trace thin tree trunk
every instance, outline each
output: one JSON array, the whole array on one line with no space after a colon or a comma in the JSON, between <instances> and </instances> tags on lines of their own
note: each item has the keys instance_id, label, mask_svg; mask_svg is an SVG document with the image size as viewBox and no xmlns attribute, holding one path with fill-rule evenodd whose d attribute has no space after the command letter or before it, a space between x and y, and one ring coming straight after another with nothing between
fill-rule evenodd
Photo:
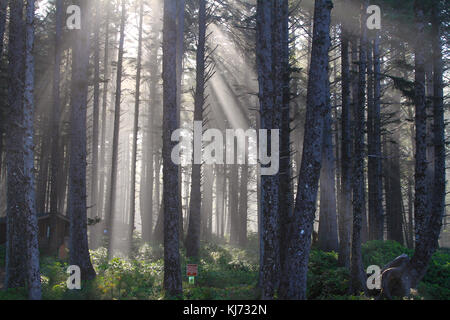
<instances>
[{"instance_id":1,"label":"thin tree trunk","mask_svg":"<svg viewBox=\"0 0 450 320\"><path fill-rule=\"evenodd\" d=\"M0 57L3 57L4 43L4 36L6 28L6 22L7 10L8 0L0 0ZM4 111L0 112L0 176L1 176L3 161L3 146L4 146L3 142L4 128L5 124L4 123L5 116ZM1 66L2 68L3 64L0 60L0 68Z\"/></svg>"},{"instance_id":2,"label":"thin tree trunk","mask_svg":"<svg viewBox=\"0 0 450 320\"><path fill-rule=\"evenodd\" d=\"M107 208L106 212L107 216L106 219L108 243L108 258L111 258L113 254L113 238L112 236L116 203L118 160L119 139L120 123L121 101L122 75L123 65L124 45L125 31L126 9L125 0L121 0L122 8L120 29L120 33L118 57L116 83L115 105L114 122L114 127L112 149L112 156L111 179L110 193L108 196Z\"/></svg>"},{"instance_id":3,"label":"thin tree trunk","mask_svg":"<svg viewBox=\"0 0 450 320\"><path fill-rule=\"evenodd\" d=\"M200 235L202 219L201 218L202 207L201 194L201 164L197 162L201 159L201 145L200 150L196 150L198 143L194 144L191 182L191 186L189 218L189 222L188 231L185 244L187 257L198 257L200 245ZM205 85L205 53L206 31L206 0L199 0L199 13L198 20L199 28L197 49L196 58L196 85L194 107L194 126L198 123L203 123L203 110L205 99L204 95Z\"/></svg>"},{"instance_id":4,"label":"thin tree trunk","mask_svg":"<svg viewBox=\"0 0 450 320\"><path fill-rule=\"evenodd\" d=\"M139 5L140 8L139 15L138 48L137 61L136 87L135 90L135 111L134 118L133 139L131 167L131 171L130 202L130 207L129 228L128 233L129 249L129 253L131 252L133 239L133 234L135 222L136 182L136 173L137 151L138 134L139 126L139 117L140 95L142 56L143 21L144 9L144 4L143 0L140 0Z\"/></svg>"},{"instance_id":5,"label":"thin tree trunk","mask_svg":"<svg viewBox=\"0 0 450 320\"><path fill-rule=\"evenodd\" d=\"M57 220L56 215L58 212L58 186L57 182L60 174L61 156L60 149L61 147L59 139L59 128L61 103L60 100L61 57L62 53L62 24L63 4L63 0L56 0L56 7L55 40L55 51L53 75L53 90L52 129L51 172L50 214L51 212L49 243L49 252L52 254L56 254L58 244L57 241Z\"/></svg>"},{"instance_id":6,"label":"thin tree trunk","mask_svg":"<svg viewBox=\"0 0 450 320\"><path fill-rule=\"evenodd\" d=\"M374 75L374 92L373 129L373 157L374 161L373 166L373 196L374 214L373 219L374 217L373 239L383 240L384 230L384 215L383 204L382 181L382 162L381 139L381 65L379 45L380 37L377 32L373 41L373 57L374 69L373 67Z\"/></svg>"},{"instance_id":7,"label":"thin tree trunk","mask_svg":"<svg viewBox=\"0 0 450 320\"><path fill-rule=\"evenodd\" d=\"M239 211L239 228L238 243L240 247L245 247L247 244L247 223L248 211L247 213L248 207L248 183L249 169L248 165L242 165L241 168L240 191L238 213Z\"/></svg>"},{"instance_id":8,"label":"thin tree trunk","mask_svg":"<svg viewBox=\"0 0 450 320\"><path fill-rule=\"evenodd\" d=\"M93 104L93 113L92 136L92 149L91 178L90 217L94 219L97 215L98 205L97 195L98 197L98 159L99 137L99 117L100 95L100 46L99 42L100 24L100 6L99 1L95 1L95 7L94 36L93 40L94 44L94 81Z\"/></svg>"},{"instance_id":9,"label":"thin tree trunk","mask_svg":"<svg viewBox=\"0 0 450 320\"><path fill-rule=\"evenodd\" d=\"M341 116L342 130L341 154L342 158L341 178L342 198L340 204L338 224L339 222L339 249L338 260L340 265L348 268L350 265L350 245L351 223L352 209L351 205L352 197L352 190L351 186L352 176L352 170L351 166L352 160L352 136L350 131L351 125L351 112L350 89L350 74L349 51L349 34L344 23L342 24L341 45L342 101L342 112Z\"/></svg>"}]
</instances>

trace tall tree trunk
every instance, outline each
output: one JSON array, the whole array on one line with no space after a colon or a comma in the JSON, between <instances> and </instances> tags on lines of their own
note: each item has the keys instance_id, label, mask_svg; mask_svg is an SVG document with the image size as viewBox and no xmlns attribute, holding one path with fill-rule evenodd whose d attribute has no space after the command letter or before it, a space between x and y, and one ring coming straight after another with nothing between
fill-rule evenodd
<instances>
[{"instance_id":1,"label":"tall tree trunk","mask_svg":"<svg viewBox=\"0 0 450 320\"><path fill-rule=\"evenodd\" d=\"M25 180L23 183L24 187L25 206L25 210L27 222L26 229L27 253L27 279L28 295L31 300L37 300L41 299L41 282L39 260L38 235L39 230L35 205L34 174L34 145L33 141L34 131L33 125L34 113L34 61L33 52L34 44L35 24L34 20L35 14L35 0L28 0L26 5L25 54L25 78L24 101L23 119L24 135L23 147L24 167L23 171Z\"/></svg>"},{"instance_id":2,"label":"tall tree trunk","mask_svg":"<svg viewBox=\"0 0 450 320\"><path fill-rule=\"evenodd\" d=\"M267 148L271 150L271 145L276 142L271 140L271 129L279 129L280 125L279 121L281 113L277 114L274 98L275 94L274 82L276 74L273 69L276 61L274 54L280 47L275 47L275 42L272 36L276 33L274 20L278 17L276 13L277 2L272 2L260 0L257 3L257 24L256 53L258 73L260 110L261 115L260 120L260 129L268 130L267 137ZM260 285L262 299L273 299L276 290L279 284L277 274L280 270L279 249L279 215L278 208L279 184L278 174L273 176L261 175L260 212L261 221L260 236L262 239L262 261ZM230 183L230 192L238 189L232 189ZM234 203L233 199L229 199L232 205ZM230 180L235 180L233 175ZM237 170L232 168L233 172ZM230 208L232 215L233 210ZM233 232L233 224L231 227Z\"/></svg>"},{"instance_id":3,"label":"tall tree trunk","mask_svg":"<svg viewBox=\"0 0 450 320\"><path fill-rule=\"evenodd\" d=\"M185 0L176 0L177 4L177 21L176 49L177 53L176 62L177 92L177 114L178 120L181 124L181 120L180 116L181 114L182 92L182 83L183 69L184 47L184 41L185 19L185 10L186 4ZM182 199L181 195L182 185L182 176L181 165L178 172L179 174L178 180L180 185L179 190L180 194L178 198L180 202L179 207L182 208ZM180 235L180 239L183 239L184 235L182 209L180 212L179 222L180 226L179 231Z\"/></svg>"},{"instance_id":4,"label":"tall tree trunk","mask_svg":"<svg viewBox=\"0 0 450 320\"><path fill-rule=\"evenodd\" d=\"M71 265L78 265L81 270L81 276L83 280L89 280L95 277L95 272L92 265L88 248L87 225L86 184L86 160L87 154L86 149L86 119L88 84L89 46L89 19L88 15L83 15L81 21L84 28L80 30L75 30L75 40L73 46L71 109L70 117L71 123L70 148L69 187L68 204L68 215L70 218L70 256L69 260ZM89 1L85 0L81 0L76 3L81 7L82 12L88 12L89 8Z\"/></svg>"},{"instance_id":5,"label":"tall tree trunk","mask_svg":"<svg viewBox=\"0 0 450 320\"><path fill-rule=\"evenodd\" d=\"M177 57L176 42L177 39L176 16L177 11L176 4L173 0L164 0L163 37L163 181L164 195L163 199L164 213L164 288L169 296L181 296L182 292L181 270L179 248L179 218L181 211L179 197L179 181L178 166L171 161L171 151L175 146L175 142L171 140L171 134L179 128L177 100L176 57Z\"/></svg>"},{"instance_id":6,"label":"tall tree trunk","mask_svg":"<svg viewBox=\"0 0 450 320\"><path fill-rule=\"evenodd\" d=\"M187 257L198 257L200 245L201 215L202 210L201 191L201 163L201 147L197 143L202 141L198 141L194 145L191 184L189 219L188 233L186 239L186 253ZM206 0L200 0L199 5L199 13L198 20L199 28L197 49L196 58L196 82L194 114L194 127L196 123L203 124L203 110L205 99L204 95L205 85L205 53L206 31ZM202 127L197 129L203 130Z\"/></svg>"},{"instance_id":7,"label":"tall tree trunk","mask_svg":"<svg viewBox=\"0 0 450 320\"><path fill-rule=\"evenodd\" d=\"M136 78L135 97L135 112L134 116L133 139L131 167L130 204L129 230L128 231L129 253L131 253L133 238L133 234L135 222L136 184L136 173L137 151L137 147L139 124L140 89L141 82L142 50L143 26L144 4L143 0L140 0L139 5L139 24L138 39L137 70Z\"/></svg>"},{"instance_id":8,"label":"tall tree trunk","mask_svg":"<svg viewBox=\"0 0 450 320\"><path fill-rule=\"evenodd\" d=\"M319 219L318 242L320 249L326 251L338 251L338 245L337 221L336 212L336 188L335 165L332 138L332 126L330 92L328 87L327 96L329 105L325 116L323 134L322 168L320 178L320 208Z\"/></svg>"},{"instance_id":9,"label":"tall tree trunk","mask_svg":"<svg viewBox=\"0 0 450 320\"><path fill-rule=\"evenodd\" d=\"M98 203L97 199L98 193L98 159L99 137L99 117L100 95L100 46L99 42L100 24L100 6L99 1L95 1L95 19L93 29L94 27L94 36L93 40L94 44L94 76L93 105L93 109L92 140L92 149L91 178L90 217L93 218L97 217Z\"/></svg>"},{"instance_id":10,"label":"tall tree trunk","mask_svg":"<svg viewBox=\"0 0 450 320\"><path fill-rule=\"evenodd\" d=\"M277 1L277 9L280 17L277 21L277 28L278 40L280 44L280 51L277 57L279 65L279 86L282 93L281 114L280 151L279 198L279 206L278 210L279 214L280 258L280 270L285 270L287 266L285 264L288 247L287 246L289 234L289 222L292 220L294 195L293 194L291 151L291 114L290 67L289 60L290 56L289 43L289 4L287 0ZM287 285L287 277L280 277L280 296L282 297L286 291Z\"/></svg>"},{"instance_id":11,"label":"tall tree trunk","mask_svg":"<svg viewBox=\"0 0 450 320\"><path fill-rule=\"evenodd\" d=\"M359 69L358 88L358 100L355 106L355 144L354 151L355 155L354 170L353 213L352 245L351 258L351 276L350 287L352 293L356 294L366 289L365 282L365 276L363 268L361 249L363 216L366 215L365 196L364 169L365 145L364 139L365 111L366 76L367 64L367 46L366 9L369 2L365 1L361 4L360 29L361 34L360 41Z\"/></svg>"},{"instance_id":12,"label":"tall tree trunk","mask_svg":"<svg viewBox=\"0 0 450 320\"><path fill-rule=\"evenodd\" d=\"M297 193L292 226L293 231L290 237L290 244L287 258L289 267L287 276L290 281L287 294L288 299L306 299L307 272L313 227L315 216L318 185L321 167L323 138L324 119L328 106L328 53L330 46L330 22L333 5L330 0L316 0L314 12L314 26L310 68L308 83L306 120L302 161L298 180Z\"/></svg>"},{"instance_id":13,"label":"tall tree trunk","mask_svg":"<svg viewBox=\"0 0 450 320\"><path fill-rule=\"evenodd\" d=\"M106 130L107 124L108 90L108 86L110 82L108 78L111 72L109 67L110 35L110 25L111 5L109 1L106 4L105 38L103 65L103 81L104 79L102 95L102 116L101 141L100 164L100 173L98 179L100 180L100 184L97 197L99 204L97 210L97 215L100 217L104 217L103 213L104 207L105 178L106 174ZM98 241L103 233L104 225L105 220L95 228L93 246L95 249L99 243Z\"/></svg>"},{"instance_id":14,"label":"tall tree trunk","mask_svg":"<svg viewBox=\"0 0 450 320\"><path fill-rule=\"evenodd\" d=\"M111 258L113 254L113 236L112 238L113 226L115 217L114 217L116 206L117 178L119 139L120 123L122 76L123 65L124 45L125 31L126 9L126 5L125 0L121 0L122 13L121 14L120 33L118 57L117 67L116 86L114 120L114 127L112 149L112 156L111 179L110 193L108 196L108 200L106 208L107 217L106 218L108 245L108 258Z\"/></svg>"},{"instance_id":15,"label":"tall tree trunk","mask_svg":"<svg viewBox=\"0 0 450 320\"><path fill-rule=\"evenodd\" d=\"M7 10L8 0L0 0L0 57L3 57L4 43L4 38L6 27L6 22ZM4 111L5 106L2 104L0 108L0 175L1 177L3 162L3 148L4 146L3 137L5 130L4 131L5 122L4 124L5 116L5 109ZM3 64L0 60L0 67L3 67Z\"/></svg>"},{"instance_id":16,"label":"tall tree trunk","mask_svg":"<svg viewBox=\"0 0 450 320\"><path fill-rule=\"evenodd\" d=\"M373 138L372 142L373 146L372 153L369 159L373 159L373 192L369 191L369 197L373 194L373 199L372 203L373 207L373 221L368 223L371 227L373 224L372 235L373 235L372 240L383 240L384 228L383 194L382 191L382 163L381 140L381 65L379 45L380 37L377 32L373 41L373 54L374 72L373 76L374 90L373 119L372 128Z\"/></svg>"},{"instance_id":17,"label":"tall tree trunk","mask_svg":"<svg viewBox=\"0 0 450 320\"><path fill-rule=\"evenodd\" d=\"M27 224L27 214L31 214L26 206L28 203L25 197L26 183L24 173L25 164L24 153L25 131L23 126L24 122L24 85L24 71L25 27L23 21L23 1L9 1L10 13L8 55L9 65L8 72L9 76L8 107L6 126L6 155L7 177L7 235L5 288L23 287L26 283L27 269L26 265L27 257L27 242L25 237Z\"/></svg>"},{"instance_id":18,"label":"tall tree trunk","mask_svg":"<svg viewBox=\"0 0 450 320\"><path fill-rule=\"evenodd\" d=\"M339 251L338 260L340 265L348 268L350 265L350 242L352 209L351 205L352 197L352 189L351 185L352 177L352 170L351 166L352 160L352 148L351 121L350 81L349 43L349 34L344 21L342 24L341 41L341 53L342 95L342 110L341 114L342 130L341 155L342 159L341 178L342 198L340 202L339 215L338 224L339 222Z\"/></svg>"},{"instance_id":19,"label":"tall tree trunk","mask_svg":"<svg viewBox=\"0 0 450 320\"><path fill-rule=\"evenodd\" d=\"M50 212L51 213L49 243L49 252L52 254L56 254L58 249L57 236L58 232L57 227L58 225L56 215L58 212L58 186L57 182L59 177L60 171L61 159L59 135L60 112L61 107L60 98L60 76L62 48L62 24L63 4L63 0L56 0L56 7L55 40L55 51L53 75L53 86L52 90L53 95L52 124L52 135L51 166L51 175Z\"/></svg>"}]
</instances>

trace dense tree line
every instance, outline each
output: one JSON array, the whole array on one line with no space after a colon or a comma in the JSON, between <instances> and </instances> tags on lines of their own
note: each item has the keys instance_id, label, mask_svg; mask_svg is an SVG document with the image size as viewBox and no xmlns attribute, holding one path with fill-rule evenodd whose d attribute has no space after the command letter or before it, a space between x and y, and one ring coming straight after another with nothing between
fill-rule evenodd
<instances>
[{"instance_id":1,"label":"dense tree line","mask_svg":"<svg viewBox=\"0 0 450 320\"><path fill-rule=\"evenodd\" d=\"M371 240L393 240L414 249L413 257L401 256L383 268L381 296L409 295L425 275L432 256L438 247L450 245L443 235L446 228L446 120L447 112L448 2L437 0L376 1L286 0L168 0L66 1L0 0L0 103L0 130L1 216L6 216L6 288L27 287L31 299L41 299L38 242L47 241L44 255L57 255L60 248L58 219L61 215L69 220L69 263L80 266L83 282L96 278L89 250L105 246L109 259L121 255L132 258L136 242L164 246L164 288L168 297L183 296L180 249L185 248L188 261L200 262L201 242L228 243L245 249L250 236L257 234L259 241L260 268L258 285L261 299L306 299L308 264L311 247L338 252L339 264L350 271L350 293L368 293L361 252L362 243ZM38 217L47 212L51 220L45 241L39 236ZM259 154L256 163L252 156L251 144L265 143L269 154ZM276 174L263 174L273 163L275 157L279 166ZM265 136L250 137L251 129L267 130ZM369 19L381 19L381 29L369 27ZM229 137L230 130L241 130L247 138ZM213 149L219 134L227 138L222 147ZM201 154L211 152L217 160L209 164ZM79 19L81 28L68 28L70 19ZM211 129L216 134L209 140L200 136ZM374 4L383 11L380 16L368 9ZM81 13L67 11L68 5L77 5ZM272 163L263 163L260 156L271 157Z\"/></svg>"}]
</instances>

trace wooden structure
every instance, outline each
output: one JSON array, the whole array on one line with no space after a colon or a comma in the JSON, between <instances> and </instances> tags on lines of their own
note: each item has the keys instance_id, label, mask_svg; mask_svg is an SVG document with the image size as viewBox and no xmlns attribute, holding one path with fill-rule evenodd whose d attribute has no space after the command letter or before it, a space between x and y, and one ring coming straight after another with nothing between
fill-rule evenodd
<instances>
[{"instance_id":1,"label":"wooden structure","mask_svg":"<svg viewBox=\"0 0 450 320\"><path fill-rule=\"evenodd\" d=\"M41 214L38 214L38 221L39 233L38 237L39 245L41 252L48 253L50 245L50 229L51 217L50 213L45 213ZM54 247L59 248L64 242L64 238L69 236L69 221L68 217L56 213L56 231L57 235L56 237L57 245ZM0 220L0 244L6 244L6 217L2 217Z\"/></svg>"}]
</instances>

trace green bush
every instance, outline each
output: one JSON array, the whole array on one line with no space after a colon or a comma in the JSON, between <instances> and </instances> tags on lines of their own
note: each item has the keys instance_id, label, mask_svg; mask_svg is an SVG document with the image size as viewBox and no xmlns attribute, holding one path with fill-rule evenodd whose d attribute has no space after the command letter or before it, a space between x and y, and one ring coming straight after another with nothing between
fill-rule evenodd
<instances>
[{"instance_id":1,"label":"green bush","mask_svg":"<svg viewBox=\"0 0 450 320\"><path fill-rule=\"evenodd\" d=\"M450 300L450 249L438 249L432 257L427 273L418 287L419 295L427 299ZM404 247L400 244L394 241L370 241L362 245L363 262L366 269L370 265L377 265L381 267L385 266L387 263L404 253L411 257L414 252L410 249Z\"/></svg>"},{"instance_id":2,"label":"green bush","mask_svg":"<svg viewBox=\"0 0 450 320\"><path fill-rule=\"evenodd\" d=\"M334 252L325 252L317 250L312 250L310 254L307 283L307 293L308 299L330 299L336 296L344 296L348 293L349 274L347 269L339 267L338 264L337 254Z\"/></svg>"}]
</instances>

